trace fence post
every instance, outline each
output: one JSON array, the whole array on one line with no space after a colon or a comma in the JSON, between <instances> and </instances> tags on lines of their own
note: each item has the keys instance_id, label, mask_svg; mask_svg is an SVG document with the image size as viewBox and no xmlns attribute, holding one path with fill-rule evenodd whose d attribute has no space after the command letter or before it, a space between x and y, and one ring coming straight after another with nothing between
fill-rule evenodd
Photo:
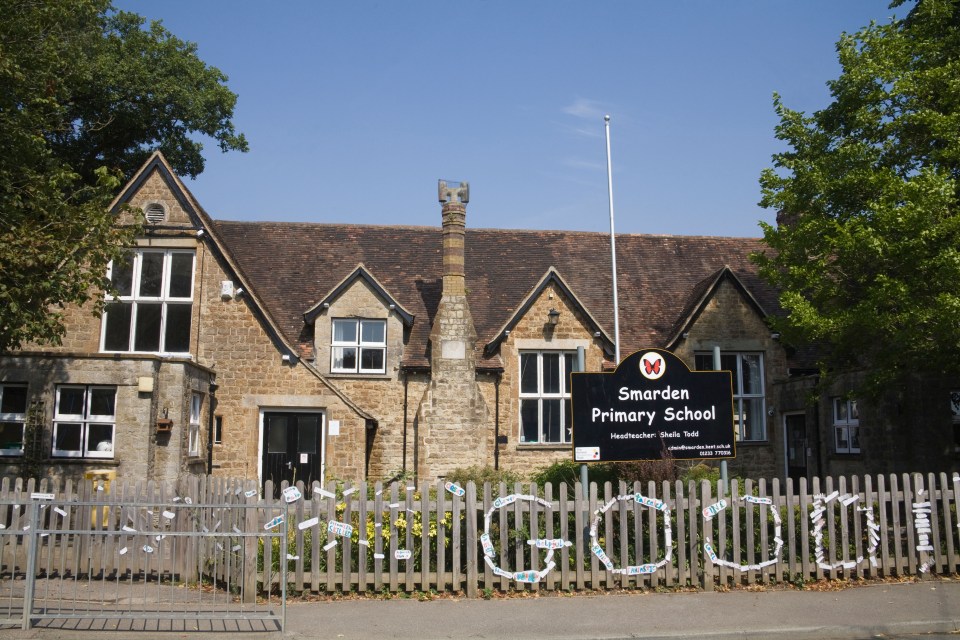
<instances>
[{"instance_id":1,"label":"fence post","mask_svg":"<svg viewBox=\"0 0 960 640\"><path fill-rule=\"evenodd\" d=\"M703 565L702 586L704 591L714 591L714 576L715 566L710 559L701 548L700 551L703 556ZM701 504L705 507L711 505L711 488L708 480L701 480ZM706 541L712 539L712 523L701 512L700 517L702 524L703 540Z\"/></svg>"},{"instance_id":2,"label":"fence post","mask_svg":"<svg viewBox=\"0 0 960 640\"><path fill-rule=\"evenodd\" d=\"M466 544L467 564L466 589L468 598L476 598L478 594L477 542L478 538L477 529L476 486L474 482L470 480L467 484L466 495Z\"/></svg>"},{"instance_id":3,"label":"fence post","mask_svg":"<svg viewBox=\"0 0 960 640\"><path fill-rule=\"evenodd\" d=\"M258 522L257 513L259 509L256 506L259 499L257 495L250 496L245 494L245 505L244 514L245 518L243 542L244 546L242 601L246 603L256 603L256 598L258 539ZM272 561L272 545L264 545L264 563L265 567ZM252 482L246 485L252 486Z\"/></svg>"},{"instance_id":4,"label":"fence post","mask_svg":"<svg viewBox=\"0 0 960 640\"><path fill-rule=\"evenodd\" d=\"M37 546L40 539L37 531L39 524L39 501L30 497L28 501L30 511L29 530L24 541L27 545L27 559L25 568L26 580L23 599L22 630L29 630L32 625L32 617L33 603L36 581L36 568Z\"/></svg>"}]
</instances>

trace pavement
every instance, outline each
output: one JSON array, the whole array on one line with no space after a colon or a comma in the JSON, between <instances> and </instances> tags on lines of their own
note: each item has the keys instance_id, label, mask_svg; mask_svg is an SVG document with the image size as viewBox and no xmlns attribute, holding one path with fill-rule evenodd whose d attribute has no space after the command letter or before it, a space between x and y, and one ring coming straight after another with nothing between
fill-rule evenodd
<instances>
[{"instance_id":1,"label":"pavement","mask_svg":"<svg viewBox=\"0 0 960 640\"><path fill-rule=\"evenodd\" d=\"M604 640L704 638L712 640L778 639L855 639L960 638L960 580L941 579L907 583L869 583L834 591L782 590L674 593L652 593L524 597L468 600L442 598L424 602L410 599L353 599L288 603L285 631L253 621L165 623L173 626L158 627L153 623L100 620L79 622L47 621L30 631L0 629L0 638L56 640L171 639L240 640L244 638L378 640L500 639L546 640L600 639Z\"/></svg>"}]
</instances>

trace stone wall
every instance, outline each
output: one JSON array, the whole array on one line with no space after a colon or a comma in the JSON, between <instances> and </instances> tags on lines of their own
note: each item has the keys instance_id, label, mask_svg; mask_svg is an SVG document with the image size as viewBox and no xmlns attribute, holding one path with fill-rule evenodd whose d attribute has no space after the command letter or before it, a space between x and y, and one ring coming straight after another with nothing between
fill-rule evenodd
<instances>
[{"instance_id":1,"label":"stone wall","mask_svg":"<svg viewBox=\"0 0 960 640\"><path fill-rule=\"evenodd\" d=\"M185 471L202 471L206 461L211 373L219 386L213 411L223 419L223 441L213 449L214 473L232 476L257 477L261 451L261 414L264 409L300 408L322 412L327 421L340 421L340 436L326 436L327 475L356 481L366 474L366 420L334 385L323 380L310 363L282 361L284 348L248 295L237 298L222 298L219 284L226 279L241 283L210 245L210 233L198 240L199 221L191 219L156 171L129 200L132 207L144 207L157 202L168 210L162 228L147 225L138 246L192 248L196 251L193 311L189 361L199 364L196 375L174 370L175 359L136 354L99 354L101 322L88 308L70 307L66 311L69 330L61 346L48 348L37 377L28 372L4 372L31 381L30 398L45 397L51 421L53 385L61 381L104 380L119 385L118 402L117 451L112 464L125 474L153 479L173 479ZM192 390L203 394L200 456L188 456L186 431ZM156 391L147 398L135 391L136 378L147 373L154 377ZM172 433L157 437L155 425L165 408L174 425ZM41 350L35 346L23 349L24 357ZM71 464L58 461L58 470ZM98 460L97 465L112 463Z\"/></svg>"},{"instance_id":2,"label":"stone wall","mask_svg":"<svg viewBox=\"0 0 960 640\"><path fill-rule=\"evenodd\" d=\"M193 392L205 393L212 373L187 361L163 359L147 355L121 359L110 356L35 353L5 358L0 366L0 382L27 383L30 401L43 403L42 468L50 477L79 479L92 470L107 469L125 477L176 479L182 472L203 472L203 458L190 459L186 456L190 397ZM58 385L99 385L117 387L113 457L109 458L68 458L52 456L52 442L57 390ZM23 458L9 456L1 458L5 474L16 474ZM164 415L173 423L170 432L158 433L156 420ZM141 381L148 381L153 390L141 391ZM206 403L200 420L209 415Z\"/></svg>"},{"instance_id":3,"label":"stone wall","mask_svg":"<svg viewBox=\"0 0 960 640\"><path fill-rule=\"evenodd\" d=\"M924 376L912 376L893 393L879 397L858 397L860 448L858 453L837 452L833 414L833 398L845 397L864 383L864 374L848 374L836 376L822 391L816 405L820 423L821 463L825 475L859 475L876 472L880 469L887 473L960 471L960 452L956 451L953 442L953 428L949 405L949 392L960 387L960 381Z\"/></svg>"},{"instance_id":4,"label":"stone wall","mask_svg":"<svg viewBox=\"0 0 960 640\"><path fill-rule=\"evenodd\" d=\"M779 477L785 474L782 425L777 418L775 383L787 375L786 352L780 343L772 337L770 329L754 308L747 301L740 290L729 280L723 280L692 325L686 338L681 340L672 351L693 369L695 354L712 352L714 345L719 345L722 352L758 352L763 354L765 392L765 421L767 440L762 442L737 442L735 459L727 460L730 473L750 477Z\"/></svg>"},{"instance_id":5,"label":"stone wall","mask_svg":"<svg viewBox=\"0 0 960 640\"><path fill-rule=\"evenodd\" d=\"M327 432L331 420L340 421L340 435L326 435L326 472L328 476L354 480L364 478L366 420L346 403L334 385L325 382L309 368L311 364L294 359L289 363L283 361L284 349L275 336L269 334L262 319L249 295L225 299L220 296L220 282L234 279L205 247L198 256L198 296L199 300L197 361L216 370L218 387L215 413L222 417L223 431L222 443L214 446L215 473L226 476L257 477L262 452L261 415L264 409L309 409L324 413Z\"/></svg>"},{"instance_id":6,"label":"stone wall","mask_svg":"<svg viewBox=\"0 0 960 640\"><path fill-rule=\"evenodd\" d=\"M372 480L389 478L401 472L404 466L404 403L407 402L407 467L412 470L412 426L417 402L423 394L426 383L415 376L404 377L399 370L403 355L405 328L398 314L389 309L389 303L381 298L365 280L357 278L314 320L314 352L316 356L315 366L335 384L353 401L376 419L376 429L368 432L370 455L368 477ZM384 374L353 374L331 373L332 320L336 318L386 319L386 353Z\"/></svg>"},{"instance_id":7,"label":"stone wall","mask_svg":"<svg viewBox=\"0 0 960 640\"><path fill-rule=\"evenodd\" d=\"M593 336L588 320L555 284L549 284L540 293L500 347L500 354L505 368L500 387L500 433L508 438L507 445L501 445L500 464L502 468L526 474L556 462L573 459L572 446L568 444L520 444L520 352L534 350L576 351L578 345L585 348L586 370L596 372L602 369L603 351L600 339ZM556 327L548 328L547 319L551 308L561 312Z\"/></svg>"}]
</instances>

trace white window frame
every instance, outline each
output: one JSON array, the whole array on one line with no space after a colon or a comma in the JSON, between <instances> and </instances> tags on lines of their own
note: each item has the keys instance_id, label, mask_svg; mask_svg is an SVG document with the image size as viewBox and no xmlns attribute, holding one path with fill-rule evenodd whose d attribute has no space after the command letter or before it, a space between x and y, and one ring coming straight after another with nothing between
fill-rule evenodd
<instances>
[{"instance_id":1,"label":"white window frame","mask_svg":"<svg viewBox=\"0 0 960 640\"><path fill-rule=\"evenodd\" d=\"M519 431L518 441L520 445L571 445L570 427L573 415L567 415L568 404L571 398L569 375L572 371L567 371L568 356L572 356L571 360L571 370L575 372L577 352L568 350L530 350L526 349L518 351L518 381L519 399L517 420ZM560 400L560 441L548 440L545 433L543 404L545 400L550 401ZM543 356L548 354L560 356L560 383L559 392L552 393L543 391L544 385ZM524 401L537 403L537 440L524 440L523 407ZM522 383L523 375L522 371L524 356L536 356L537 378L537 392L524 392Z\"/></svg>"},{"instance_id":2,"label":"white window frame","mask_svg":"<svg viewBox=\"0 0 960 640\"><path fill-rule=\"evenodd\" d=\"M22 456L24 452L24 446L26 415L28 405L25 398L24 409L23 413L14 412L0 413L0 422L10 424L19 424L21 429L20 447L16 449L12 448L0 448L0 455ZM0 407L2 407L3 398L9 388L23 389L26 393L27 385L25 384L4 383L0 385Z\"/></svg>"},{"instance_id":3,"label":"white window frame","mask_svg":"<svg viewBox=\"0 0 960 640\"><path fill-rule=\"evenodd\" d=\"M833 422L835 453L856 454L861 452L861 448L853 444L853 435L856 430L858 443L859 441L859 412L857 400L843 397L832 397L831 402L831 407ZM846 445L841 445L841 435L845 435ZM841 417L841 405L845 411L845 417Z\"/></svg>"},{"instance_id":4,"label":"white window frame","mask_svg":"<svg viewBox=\"0 0 960 640\"><path fill-rule=\"evenodd\" d=\"M364 318L333 318L331 322L331 349L330 372L335 373L376 374L385 374L387 363L387 326L386 319ZM336 327L337 323L355 323L355 329L356 341L339 341L335 339L336 333ZM369 342L363 340L363 326L369 323L382 325L383 342ZM362 367L363 352L376 350L381 352L383 366L376 369ZM356 367L337 366L338 355L347 349L355 349Z\"/></svg>"},{"instance_id":5,"label":"white window frame","mask_svg":"<svg viewBox=\"0 0 960 640\"><path fill-rule=\"evenodd\" d=\"M191 303L191 317L190 321L191 333L194 319L193 306L193 295L196 277L196 252L191 249L173 249L139 248L131 250L134 260L130 291L129 295L105 296L107 306L104 311L101 324L100 351L106 353L154 353L164 355L172 355L189 356L189 338L186 351L169 351L166 347L166 329L170 306ZM159 332L159 349L155 351L136 350L137 316L140 304L161 304L161 316ZM106 341L110 307L114 302L132 306L129 330L126 349L107 349ZM156 296L139 295L144 254L163 254L160 295ZM170 274L174 255L187 255L192 256L189 295L183 297L170 295L171 278ZM107 280L112 281L114 265L112 260L108 267Z\"/></svg>"},{"instance_id":6,"label":"white window frame","mask_svg":"<svg viewBox=\"0 0 960 640\"><path fill-rule=\"evenodd\" d=\"M115 386L101 385L78 385L66 384L57 386L54 420L53 424L52 457L101 458L113 458L116 447L116 414L117 402ZM114 395L113 405L114 415L96 415L91 413L92 390L112 390ZM81 450L57 450L58 431L68 425L80 425ZM62 391L68 389L83 389L83 414L63 414L60 409ZM90 449L89 439L91 426L109 426L111 430L110 449L102 451Z\"/></svg>"},{"instance_id":7,"label":"white window frame","mask_svg":"<svg viewBox=\"0 0 960 640\"><path fill-rule=\"evenodd\" d=\"M721 351L721 359L725 356L732 356L736 358L736 370L732 370L735 432L737 441L747 443L761 443L769 441L765 395L766 388L765 379L764 353L755 351ZM741 418L744 414L744 403L759 400L760 409L757 416L762 429L761 438L746 438L745 427L745 421ZM743 381L743 358L748 357L758 357L759 374L759 393L745 393ZM712 364L708 367L697 365L698 370L713 370L712 363L713 353L695 353L695 358L706 359Z\"/></svg>"},{"instance_id":8,"label":"white window frame","mask_svg":"<svg viewBox=\"0 0 960 640\"><path fill-rule=\"evenodd\" d=\"M203 396L199 393L191 393L190 411L188 429L188 456L195 457L200 455L200 429L203 401Z\"/></svg>"}]
</instances>

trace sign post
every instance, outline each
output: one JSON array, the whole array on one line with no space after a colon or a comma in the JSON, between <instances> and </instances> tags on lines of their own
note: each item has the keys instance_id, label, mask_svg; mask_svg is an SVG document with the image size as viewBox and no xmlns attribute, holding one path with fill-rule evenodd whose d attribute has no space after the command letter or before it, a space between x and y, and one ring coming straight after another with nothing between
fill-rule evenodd
<instances>
[{"instance_id":1,"label":"sign post","mask_svg":"<svg viewBox=\"0 0 960 640\"><path fill-rule=\"evenodd\" d=\"M691 371L682 360L670 352L659 349L647 349L635 353L624 359L613 373L572 373L572 432L575 462L612 462L662 459L668 455L675 459L721 459L735 457L732 378L729 371Z\"/></svg>"}]
</instances>

